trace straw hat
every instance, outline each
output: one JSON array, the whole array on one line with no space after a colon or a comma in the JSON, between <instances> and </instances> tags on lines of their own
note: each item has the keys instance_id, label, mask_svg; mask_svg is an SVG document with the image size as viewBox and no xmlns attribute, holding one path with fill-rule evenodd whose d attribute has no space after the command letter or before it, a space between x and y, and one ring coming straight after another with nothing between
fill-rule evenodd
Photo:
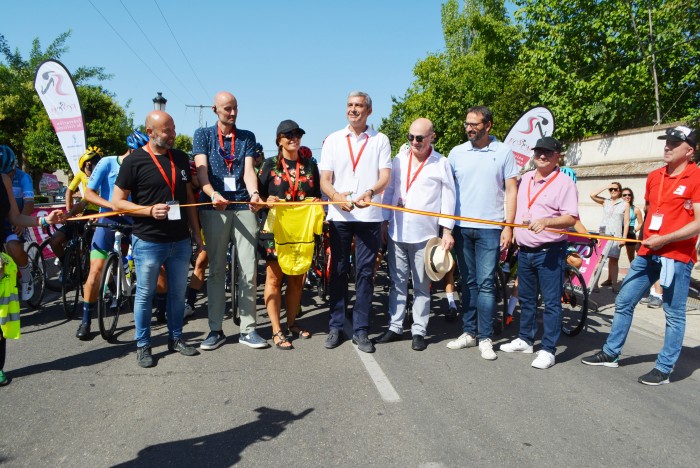
<instances>
[{"instance_id":1,"label":"straw hat","mask_svg":"<svg viewBox=\"0 0 700 468\"><path fill-rule=\"evenodd\" d=\"M442 241L439 237L434 237L427 242L424 252L424 262L426 274L433 281L438 281L442 279L446 273L450 271L454 265L454 260L450 252L445 250L442 246Z\"/></svg>"}]
</instances>

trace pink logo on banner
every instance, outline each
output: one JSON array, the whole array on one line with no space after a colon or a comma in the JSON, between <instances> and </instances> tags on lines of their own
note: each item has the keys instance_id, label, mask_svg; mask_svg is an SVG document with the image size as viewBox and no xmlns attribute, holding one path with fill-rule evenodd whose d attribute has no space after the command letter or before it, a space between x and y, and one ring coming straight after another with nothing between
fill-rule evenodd
<instances>
[{"instance_id":1,"label":"pink logo on banner","mask_svg":"<svg viewBox=\"0 0 700 468\"><path fill-rule=\"evenodd\" d=\"M533 154L532 148L536 145L537 140L545 136L552 136L555 128L554 118L550 110L545 107L534 107L526 112L516 121L507 134L504 143L510 147L513 152L518 166L522 168L528 163Z\"/></svg>"},{"instance_id":2,"label":"pink logo on banner","mask_svg":"<svg viewBox=\"0 0 700 468\"><path fill-rule=\"evenodd\" d=\"M67 96L70 93L66 93L62 88L64 77L60 74L53 70L43 72L41 76L46 85L41 87L41 95L45 94L53 87L54 91L59 95Z\"/></svg>"},{"instance_id":3,"label":"pink logo on banner","mask_svg":"<svg viewBox=\"0 0 700 468\"><path fill-rule=\"evenodd\" d=\"M54 128L57 133L61 132L72 131L81 131L84 129L82 117L74 117L72 118L68 118L52 119L51 122Z\"/></svg>"}]
</instances>

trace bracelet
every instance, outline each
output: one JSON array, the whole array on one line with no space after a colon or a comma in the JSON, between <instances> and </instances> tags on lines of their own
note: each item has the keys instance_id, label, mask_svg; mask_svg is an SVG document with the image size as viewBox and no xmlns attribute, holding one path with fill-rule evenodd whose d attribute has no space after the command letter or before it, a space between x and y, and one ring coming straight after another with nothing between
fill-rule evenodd
<instances>
[{"instance_id":1,"label":"bracelet","mask_svg":"<svg viewBox=\"0 0 700 468\"><path fill-rule=\"evenodd\" d=\"M149 210L149 216L152 217L153 217L153 213L152 215L154 207L155 206L151 206Z\"/></svg>"},{"instance_id":2,"label":"bracelet","mask_svg":"<svg viewBox=\"0 0 700 468\"><path fill-rule=\"evenodd\" d=\"M220 196L219 192L215 191L213 191L210 197L213 201L214 194L219 194Z\"/></svg>"},{"instance_id":3,"label":"bracelet","mask_svg":"<svg viewBox=\"0 0 700 468\"><path fill-rule=\"evenodd\" d=\"M374 197L375 192L374 189L368 189L367 191L371 192L371 197Z\"/></svg>"},{"instance_id":4,"label":"bracelet","mask_svg":"<svg viewBox=\"0 0 700 468\"><path fill-rule=\"evenodd\" d=\"M330 200L333 201L334 201L335 194L336 196L338 192L336 191L331 195Z\"/></svg>"},{"instance_id":5,"label":"bracelet","mask_svg":"<svg viewBox=\"0 0 700 468\"><path fill-rule=\"evenodd\" d=\"M255 191L251 194L250 195L251 199L253 197L251 196L257 195L255 194L259 195L259 193L257 190Z\"/></svg>"}]
</instances>

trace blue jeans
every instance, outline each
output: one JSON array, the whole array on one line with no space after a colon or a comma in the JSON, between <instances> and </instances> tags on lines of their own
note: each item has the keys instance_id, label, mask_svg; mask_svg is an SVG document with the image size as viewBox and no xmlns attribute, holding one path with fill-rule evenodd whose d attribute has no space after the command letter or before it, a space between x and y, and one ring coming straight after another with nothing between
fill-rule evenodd
<instances>
[{"instance_id":1,"label":"blue jeans","mask_svg":"<svg viewBox=\"0 0 700 468\"><path fill-rule=\"evenodd\" d=\"M463 317L463 331L481 340L490 338L493 333L493 322L496 305L494 277L500 250L501 229L486 229L466 228L455 226L453 234L455 241L455 249L461 276L462 286L461 298ZM477 333L477 311L478 313L478 336Z\"/></svg>"},{"instance_id":2,"label":"blue jeans","mask_svg":"<svg viewBox=\"0 0 700 468\"><path fill-rule=\"evenodd\" d=\"M661 268L659 257L655 255L636 256L630 266L629 271L622 284L616 300L612 327L606 343L603 347L603 351L610 356L618 357L621 353L630 329L635 307L649 289L653 283L659 279ZM664 373L671 373L680 355L685 330L686 316L686 305L693 262L684 263L676 261L674 265L674 276L670 287L663 288L663 307L666 317L666 326L664 344L657 358L655 368Z\"/></svg>"},{"instance_id":3,"label":"blue jeans","mask_svg":"<svg viewBox=\"0 0 700 468\"><path fill-rule=\"evenodd\" d=\"M542 350L555 354L562 324L562 310L561 301L564 277L566 252L566 243L562 242L537 252L525 252L521 249L518 254L518 285L521 307L520 329L519 338L533 346L538 325L536 319L537 313L538 291L541 291L544 303L543 322Z\"/></svg>"},{"instance_id":4,"label":"blue jeans","mask_svg":"<svg viewBox=\"0 0 700 468\"><path fill-rule=\"evenodd\" d=\"M183 324L185 299L188 276L189 263L192 251L190 238L181 241L160 243L145 241L132 234L132 243L137 281L136 294L134 304L135 337L138 347L150 346L150 326L152 311L152 305L161 266L165 265L167 282L167 305L166 314L169 339L175 340L181 337Z\"/></svg>"},{"instance_id":5,"label":"blue jeans","mask_svg":"<svg viewBox=\"0 0 700 468\"><path fill-rule=\"evenodd\" d=\"M353 330L354 334L368 333L374 286L374 266L380 245L380 222L337 222L331 221L329 225L330 229L331 263L330 292L330 312L329 329L342 330L347 310L347 304L349 260L352 240L355 239L355 253L356 279L355 277L356 299L352 314Z\"/></svg>"}]
</instances>

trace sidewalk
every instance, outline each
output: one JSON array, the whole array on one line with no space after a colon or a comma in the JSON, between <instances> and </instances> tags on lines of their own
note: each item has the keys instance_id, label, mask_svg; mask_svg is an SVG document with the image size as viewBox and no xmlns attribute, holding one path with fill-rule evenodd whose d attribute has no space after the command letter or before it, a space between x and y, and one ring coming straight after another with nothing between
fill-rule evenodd
<instances>
[{"instance_id":1,"label":"sidewalk","mask_svg":"<svg viewBox=\"0 0 700 468\"><path fill-rule=\"evenodd\" d=\"M700 346L700 300L696 292L700 287L700 269L694 267L691 274L691 285L696 291L690 290L690 306L686 315L686 328L684 342L684 346L695 347ZM636 307L632 326L648 334L654 335L663 339L666 323L663 308L653 309L643 304L640 304ZM592 303L589 309L593 315L610 322L614 313L614 307L615 295L609 287L601 287L599 292L592 293L590 297ZM619 281L628 273L629 263L624 250L619 260ZM608 277L605 270L601 276L601 282ZM597 304L598 310L594 310Z\"/></svg>"}]
</instances>

